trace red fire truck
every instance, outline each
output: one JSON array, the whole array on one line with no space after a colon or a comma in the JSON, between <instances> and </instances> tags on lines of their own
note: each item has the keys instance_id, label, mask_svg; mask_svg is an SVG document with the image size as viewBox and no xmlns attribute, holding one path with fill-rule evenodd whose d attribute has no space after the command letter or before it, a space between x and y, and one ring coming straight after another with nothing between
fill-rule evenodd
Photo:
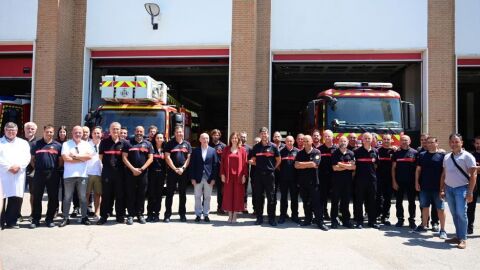
<instances>
[{"instance_id":1,"label":"red fire truck","mask_svg":"<svg viewBox=\"0 0 480 270\"><path fill-rule=\"evenodd\" d=\"M4 132L4 128L5 124L9 122L13 122L17 124L19 129L18 136L23 136L23 127L26 122L30 121L30 113L31 103L29 98L25 98L12 96L0 96L0 135L3 136Z\"/></svg>"},{"instance_id":2,"label":"red fire truck","mask_svg":"<svg viewBox=\"0 0 480 270\"><path fill-rule=\"evenodd\" d=\"M393 144L399 146L400 138L404 131L412 130L415 126L415 109L413 104L405 101L401 101L399 94L392 90L393 85L389 83L349 82L335 82L334 88L323 91L318 94L316 99L309 102L303 114L303 130L310 132L314 129L324 130L329 129L334 132L335 143L341 135L347 136L351 133L356 133L358 137L358 143L361 143L361 134L365 132L375 133L377 141L381 144L381 135L387 133L392 134Z\"/></svg>"}]
</instances>

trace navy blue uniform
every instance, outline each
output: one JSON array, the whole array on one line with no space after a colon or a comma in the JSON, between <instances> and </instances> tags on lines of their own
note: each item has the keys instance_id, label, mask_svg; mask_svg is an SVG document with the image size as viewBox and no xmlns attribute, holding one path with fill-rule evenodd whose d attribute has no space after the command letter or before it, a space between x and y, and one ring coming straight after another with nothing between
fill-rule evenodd
<instances>
[{"instance_id":1,"label":"navy blue uniform","mask_svg":"<svg viewBox=\"0 0 480 270\"><path fill-rule=\"evenodd\" d=\"M280 216L285 218L287 216L288 202L288 193L290 193L291 203L291 210L292 214L291 216L294 220L298 219L298 185L296 177L296 170L294 166L295 159L299 151L298 149L294 147L290 150L285 146L280 152L281 159L280 172L279 170L280 180L280 189L281 193L280 208Z\"/></svg>"},{"instance_id":2,"label":"navy blue uniform","mask_svg":"<svg viewBox=\"0 0 480 270\"><path fill-rule=\"evenodd\" d=\"M276 159L279 155L278 148L272 143L270 142L265 145L259 143L254 146L251 153L252 157L255 157L256 163L255 174L254 178L255 192L254 196L256 201L255 210L257 216L257 220L262 221L263 217L264 199L263 194L265 193L267 197L267 209L269 220L271 221L275 219L276 197L275 188L274 190L275 179L274 170L275 172Z\"/></svg>"},{"instance_id":3,"label":"navy blue uniform","mask_svg":"<svg viewBox=\"0 0 480 270\"><path fill-rule=\"evenodd\" d=\"M355 196L354 215L357 225L363 225L363 204L365 203L366 210L368 214L368 223L371 225L376 223L376 211L375 202L377 178L376 177L376 165L378 161L378 153L376 149L372 147L368 151L364 146L357 148L354 152L356 163L356 169L354 181L355 181Z\"/></svg>"},{"instance_id":4,"label":"navy blue uniform","mask_svg":"<svg viewBox=\"0 0 480 270\"><path fill-rule=\"evenodd\" d=\"M214 178L217 191L217 212L221 212L222 211L221 207L223 202L223 183L221 180L220 175L220 170L218 170L219 172L216 174ZM210 142L209 145L210 146L216 150L218 161L217 167L220 167L221 158L223 151L226 146L227 145L220 141L219 140L217 144L213 144L213 142Z\"/></svg>"},{"instance_id":5,"label":"navy blue uniform","mask_svg":"<svg viewBox=\"0 0 480 270\"><path fill-rule=\"evenodd\" d=\"M327 147L324 143L318 148L321 153L321 162L318 169L319 170L320 190L322 195L321 197L325 199L322 203L324 210L325 217L328 218L328 212L327 208L328 198L330 196L332 187L332 175L333 171L332 164L332 156L333 152L337 149L337 145L332 145L332 147Z\"/></svg>"},{"instance_id":6,"label":"navy blue uniform","mask_svg":"<svg viewBox=\"0 0 480 270\"><path fill-rule=\"evenodd\" d=\"M126 204L125 203L125 168L122 159L122 151L126 142L125 140L120 139L115 143L110 136L100 142L99 149L99 155L102 155L102 200L100 212L101 218L105 221L112 212L113 205L115 204L116 222L123 222L124 220Z\"/></svg>"},{"instance_id":7,"label":"navy blue uniform","mask_svg":"<svg viewBox=\"0 0 480 270\"><path fill-rule=\"evenodd\" d=\"M61 144L55 141L48 143L43 139L39 139L35 144L31 146L31 155L34 156L35 160L34 166L35 170L33 181L33 198L32 223L37 223L41 220L42 206L42 200L45 187L47 188L48 200L46 217L45 219L47 224L52 222L59 204L58 199L59 180L60 180L58 173L59 163L59 159L61 156Z\"/></svg>"},{"instance_id":8,"label":"navy blue uniform","mask_svg":"<svg viewBox=\"0 0 480 270\"><path fill-rule=\"evenodd\" d=\"M166 210L165 214L165 218L171 218L172 210L173 197L178 184L179 202L179 214L181 218L184 218L186 214L186 187L188 179L188 173L186 168L181 176L179 175L167 165L167 188L165 204ZM178 168L184 166L189 156L193 152L190 143L184 140L179 144L176 139L174 139L166 143L164 151L170 154L170 157L175 167Z\"/></svg>"},{"instance_id":9,"label":"navy blue uniform","mask_svg":"<svg viewBox=\"0 0 480 270\"><path fill-rule=\"evenodd\" d=\"M318 224L323 224L323 205L321 204L322 198L321 200L320 186L318 174L318 168L308 168L306 169L297 169L297 178L300 188L300 195L302 199L304 208L305 218L304 223L311 223L313 219L312 213L314 213L316 220ZM297 155L295 159L296 162L314 162L318 166L321 161L321 152L317 149L313 148L308 154L305 149L301 150Z\"/></svg>"},{"instance_id":10,"label":"navy blue uniform","mask_svg":"<svg viewBox=\"0 0 480 270\"><path fill-rule=\"evenodd\" d=\"M129 217L138 216L143 216L145 199L148 182L148 169L144 170L141 174L137 176L133 175L132 171L127 168L126 170L127 174L126 185L126 192L128 215ZM138 142L134 139L125 143L122 152L128 154L127 159L134 168L141 168L145 164L149 157L149 155L153 155L153 148L151 143L147 140L142 139L142 141Z\"/></svg>"},{"instance_id":11,"label":"navy blue uniform","mask_svg":"<svg viewBox=\"0 0 480 270\"><path fill-rule=\"evenodd\" d=\"M377 185L377 192L376 196L377 214L381 216L382 223L388 220L390 216L391 200L393 192L392 183L392 176L391 172L392 164L392 156L394 152L391 148L380 147L378 150L378 155L377 178L378 182Z\"/></svg>"},{"instance_id":12,"label":"navy blue uniform","mask_svg":"<svg viewBox=\"0 0 480 270\"><path fill-rule=\"evenodd\" d=\"M467 210L468 222L468 230L471 230L473 233L473 226L475 219L475 212L477 199L479 194L478 183L478 178L477 176L477 181L473 194L473 201L469 203L468 204ZM477 166L480 166L480 152L472 152L472 155L475 157Z\"/></svg>"},{"instance_id":13,"label":"navy blue uniform","mask_svg":"<svg viewBox=\"0 0 480 270\"><path fill-rule=\"evenodd\" d=\"M338 215L338 205L340 200L340 208L342 215L342 221L344 225L349 224L350 222L350 215L349 206L351 194L351 190L353 179L353 170L344 170L342 171L333 171L332 183L333 193L332 191L331 212L331 218L332 222L336 222ZM333 152L332 159L332 168L340 163L347 164L353 164L355 161L355 157L353 152L347 149L344 154L339 148Z\"/></svg>"},{"instance_id":14,"label":"navy blue uniform","mask_svg":"<svg viewBox=\"0 0 480 270\"><path fill-rule=\"evenodd\" d=\"M409 221L412 226L415 221L415 216L416 208L415 201L416 195L415 182L416 160L418 153L415 149L411 148L405 149L400 149L392 154L392 162L396 162L396 169L395 171L396 181L398 185L398 190L395 191L396 203L396 214L399 222L404 222L404 216L403 199L405 194L407 195L409 216Z\"/></svg>"},{"instance_id":15,"label":"navy blue uniform","mask_svg":"<svg viewBox=\"0 0 480 270\"><path fill-rule=\"evenodd\" d=\"M157 217L158 219L160 213L161 205L163 190L164 184L165 186L166 168L164 151L162 148L157 150L154 146L153 161L149 168L148 175L148 180L147 195L148 199L147 212L147 216L152 218Z\"/></svg>"}]
</instances>

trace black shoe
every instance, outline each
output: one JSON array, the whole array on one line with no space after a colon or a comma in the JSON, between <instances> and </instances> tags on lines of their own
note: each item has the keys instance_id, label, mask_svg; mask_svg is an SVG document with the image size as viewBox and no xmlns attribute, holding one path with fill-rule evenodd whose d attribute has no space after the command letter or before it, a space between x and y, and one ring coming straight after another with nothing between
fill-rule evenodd
<instances>
[{"instance_id":1,"label":"black shoe","mask_svg":"<svg viewBox=\"0 0 480 270\"><path fill-rule=\"evenodd\" d=\"M217 208L217 214L220 215L225 215L226 213L223 209L219 208Z\"/></svg>"},{"instance_id":2,"label":"black shoe","mask_svg":"<svg viewBox=\"0 0 480 270\"><path fill-rule=\"evenodd\" d=\"M368 223L368 227L376 229L379 229L380 227L378 224L374 223Z\"/></svg>"},{"instance_id":3,"label":"black shoe","mask_svg":"<svg viewBox=\"0 0 480 270\"><path fill-rule=\"evenodd\" d=\"M160 220L159 216L153 216L153 221L151 222L155 223L160 221Z\"/></svg>"},{"instance_id":4,"label":"black shoe","mask_svg":"<svg viewBox=\"0 0 480 270\"><path fill-rule=\"evenodd\" d=\"M242 214L249 214L248 210L244 210L243 209Z\"/></svg>"},{"instance_id":5,"label":"black shoe","mask_svg":"<svg viewBox=\"0 0 480 270\"><path fill-rule=\"evenodd\" d=\"M63 219L61 223L60 222L59 227L65 227L65 226L70 224L70 220L68 219Z\"/></svg>"},{"instance_id":6,"label":"black shoe","mask_svg":"<svg viewBox=\"0 0 480 270\"><path fill-rule=\"evenodd\" d=\"M269 224L272 226L277 226L277 221L276 223L275 219L269 219Z\"/></svg>"},{"instance_id":7,"label":"black shoe","mask_svg":"<svg viewBox=\"0 0 480 270\"><path fill-rule=\"evenodd\" d=\"M286 216L280 216L278 222L278 224L282 224L285 223L286 218L284 217Z\"/></svg>"},{"instance_id":8,"label":"black shoe","mask_svg":"<svg viewBox=\"0 0 480 270\"><path fill-rule=\"evenodd\" d=\"M262 225L263 223L263 218L257 218L254 224L257 225Z\"/></svg>"},{"instance_id":9,"label":"black shoe","mask_svg":"<svg viewBox=\"0 0 480 270\"><path fill-rule=\"evenodd\" d=\"M324 231L328 231L330 229L324 224L326 223L321 222L323 223L319 223L317 224L318 228Z\"/></svg>"},{"instance_id":10,"label":"black shoe","mask_svg":"<svg viewBox=\"0 0 480 270\"><path fill-rule=\"evenodd\" d=\"M354 227L352 223L349 221L345 222L344 221L342 225L347 228L353 228Z\"/></svg>"},{"instance_id":11,"label":"black shoe","mask_svg":"<svg viewBox=\"0 0 480 270\"><path fill-rule=\"evenodd\" d=\"M300 223L300 219L296 216L292 216L294 217L291 217L291 221L298 224Z\"/></svg>"},{"instance_id":12,"label":"black shoe","mask_svg":"<svg viewBox=\"0 0 480 270\"><path fill-rule=\"evenodd\" d=\"M86 226L91 225L91 223L89 219L87 218L89 217L85 217L81 219L81 224L88 225Z\"/></svg>"},{"instance_id":13,"label":"black shoe","mask_svg":"<svg viewBox=\"0 0 480 270\"><path fill-rule=\"evenodd\" d=\"M409 221L409 228L413 230L417 227L414 221Z\"/></svg>"},{"instance_id":14,"label":"black shoe","mask_svg":"<svg viewBox=\"0 0 480 270\"><path fill-rule=\"evenodd\" d=\"M54 228L56 226L54 222L52 221L47 221L45 222L47 227L50 228Z\"/></svg>"},{"instance_id":15,"label":"black shoe","mask_svg":"<svg viewBox=\"0 0 480 270\"><path fill-rule=\"evenodd\" d=\"M327 211L325 211L323 215L324 220L330 220L330 217Z\"/></svg>"},{"instance_id":16,"label":"black shoe","mask_svg":"<svg viewBox=\"0 0 480 270\"><path fill-rule=\"evenodd\" d=\"M418 226L414 229L415 234L416 233L422 233L427 232L427 230L424 226L420 225Z\"/></svg>"},{"instance_id":17,"label":"black shoe","mask_svg":"<svg viewBox=\"0 0 480 270\"><path fill-rule=\"evenodd\" d=\"M101 217L97 222L96 224L98 225L102 225L106 223L107 221L107 219L103 217Z\"/></svg>"},{"instance_id":18,"label":"black shoe","mask_svg":"<svg viewBox=\"0 0 480 270\"><path fill-rule=\"evenodd\" d=\"M133 217L128 217L126 223L128 225L133 225Z\"/></svg>"},{"instance_id":19,"label":"black shoe","mask_svg":"<svg viewBox=\"0 0 480 270\"><path fill-rule=\"evenodd\" d=\"M356 224L355 227L357 229L363 229L363 225L361 224Z\"/></svg>"},{"instance_id":20,"label":"black shoe","mask_svg":"<svg viewBox=\"0 0 480 270\"><path fill-rule=\"evenodd\" d=\"M123 217L116 217L116 222L120 224L124 224L125 222L125 218Z\"/></svg>"},{"instance_id":21,"label":"black shoe","mask_svg":"<svg viewBox=\"0 0 480 270\"><path fill-rule=\"evenodd\" d=\"M208 216L204 216L204 221L208 223L209 221L210 223L210 220Z\"/></svg>"},{"instance_id":22,"label":"black shoe","mask_svg":"<svg viewBox=\"0 0 480 270\"><path fill-rule=\"evenodd\" d=\"M201 221L201 217L200 216L196 216L195 221L197 223L199 223Z\"/></svg>"},{"instance_id":23,"label":"black shoe","mask_svg":"<svg viewBox=\"0 0 480 270\"><path fill-rule=\"evenodd\" d=\"M146 221L143 215L141 215L137 217L138 222L141 224L146 224Z\"/></svg>"},{"instance_id":24,"label":"black shoe","mask_svg":"<svg viewBox=\"0 0 480 270\"><path fill-rule=\"evenodd\" d=\"M180 219L181 222L187 222L187 218L185 216L181 216Z\"/></svg>"},{"instance_id":25,"label":"black shoe","mask_svg":"<svg viewBox=\"0 0 480 270\"><path fill-rule=\"evenodd\" d=\"M386 226L391 226L391 222L387 219L384 219L380 222Z\"/></svg>"},{"instance_id":26,"label":"black shoe","mask_svg":"<svg viewBox=\"0 0 480 270\"><path fill-rule=\"evenodd\" d=\"M332 230L333 229L337 229L339 225L338 222L332 222L331 225Z\"/></svg>"},{"instance_id":27,"label":"black shoe","mask_svg":"<svg viewBox=\"0 0 480 270\"><path fill-rule=\"evenodd\" d=\"M300 223L300 226L307 227L305 226L309 226L313 223L312 222L311 220L304 220L304 221Z\"/></svg>"},{"instance_id":28,"label":"black shoe","mask_svg":"<svg viewBox=\"0 0 480 270\"><path fill-rule=\"evenodd\" d=\"M3 228L6 229L20 229L19 225L17 224L13 224L11 225L7 225Z\"/></svg>"},{"instance_id":29,"label":"black shoe","mask_svg":"<svg viewBox=\"0 0 480 270\"><path fill-rule=\"evenodd\" d=\"M473 235L474 229L473 231L473 227L468 227L467 230L467 234L471 235L472 233Z\"/></svg>"},{"instance_id":30,"label":"black shoe","mask_svg":"<svg viewBox=\"0 0 480 270\"><path fill-rule=\"evenodd\" d=\"M40 226L40 225L38 221L32 221L30 225L29 226L30 229L34 229Z\"/></svg>"},{"instance_id":31,"label":"black shoe","mask_svg":"<svg viewBox=\"0 0 480 270\"><path fill-rule=\"evenodd\" d=\"M169 223L170 221L170 217L164 217L163 222L165 223Z\"/></svg>"},{"instance_id":32,"label":"black shoe","mask_svg":"<svg viewBox=\"0 0 480 270\"><path fill-rule=\"evenodd\" d=\"M403 221L398 221L395 225L395 227L403 227L404 223Z\"/></svg>"},{"instance_id":33,"label":"black shoe","mask_svg":"<svg viewBox=\"0 0 480 270\"><path fill-rule=\"evenodd\" d=\"M154 221L154 217L150 215L148 215L146 219L146 222L153 222Z\"/></svg>"},{"instance_id":34,"label":"black shoe","mask_svg":"<svg viewBox=\"0 0 480 270\"><path fill-rule=\"evenodd\" d=\"M71 213L70 217L73 217L74 218L78 216L79 210L78 208L74 208L72 213Z\"/></svg>"}]
</instances>

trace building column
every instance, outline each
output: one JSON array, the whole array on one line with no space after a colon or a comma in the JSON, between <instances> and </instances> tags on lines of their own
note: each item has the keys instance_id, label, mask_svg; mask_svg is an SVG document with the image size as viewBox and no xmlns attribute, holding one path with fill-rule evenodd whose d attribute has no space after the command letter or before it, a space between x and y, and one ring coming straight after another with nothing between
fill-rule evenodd
<instances>
[{"instance_id":1,"label":"building column","mask_svg":"<svg viewBox=\"0 0 480 270\"><path fill-rule=\"evenodd\" d=\"M86 0L76 0L72 1L62 0L43 0L39 2L38 11L37 36L35 56L34 103L33 120L41 127L49 123L56 126L65 125L70 129L75 125L82 124L81 114L83 81L83 71L86 17Z\"/></svg>"},{"instance_id":2,"label":"building column","mask_svg":"<svg viewBox=\"0 0 480 270\"><path fill-rule=\"evenodd\" d=\"M455 31L455 0L429 0L428 3L428 132L433 136L437 137L442 148L448 148L448 135L456 131L456 86Z\"/></svg>"}]
</instances>

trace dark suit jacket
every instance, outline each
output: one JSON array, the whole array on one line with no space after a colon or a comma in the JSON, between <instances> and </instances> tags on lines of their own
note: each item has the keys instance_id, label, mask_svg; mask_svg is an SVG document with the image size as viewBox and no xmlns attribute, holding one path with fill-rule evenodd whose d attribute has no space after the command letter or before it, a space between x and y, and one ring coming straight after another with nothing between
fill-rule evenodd
<instances>
[{"instance_id":1,"label":"dark suit jacket","mask_svg":"<svg viewBox=\"0 0 480 270\"><path fill-rule=\"evenodd\" d=\"M218 157L216 152L210 145L207 149L207 154L204 162L202 156L202 152L201 145L193 150L191 157L190 166L190 179L195 179L197 183L200 183L204 172L207 176L207 182L209 183L214 180L216 175L218 175L219 162Z\"/></svg>"}]
</instances>

